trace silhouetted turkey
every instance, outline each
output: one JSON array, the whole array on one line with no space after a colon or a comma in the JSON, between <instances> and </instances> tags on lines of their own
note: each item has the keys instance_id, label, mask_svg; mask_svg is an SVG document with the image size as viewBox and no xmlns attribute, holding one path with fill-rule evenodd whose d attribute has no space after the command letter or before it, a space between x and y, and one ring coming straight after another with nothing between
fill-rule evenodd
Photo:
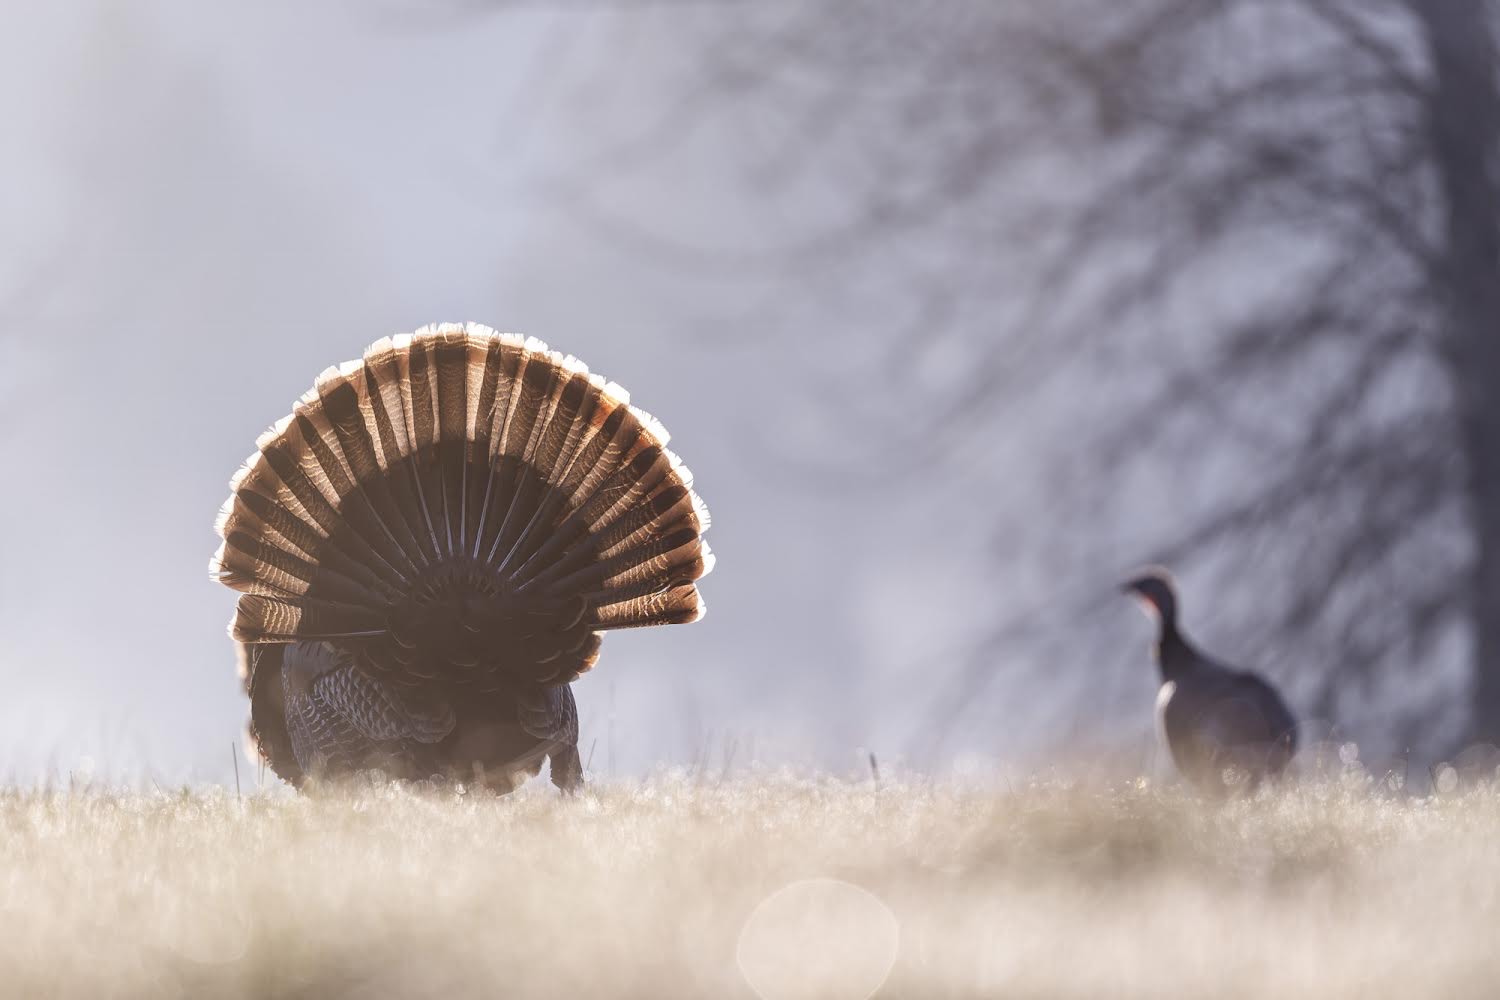
<instances>
[{"instance_id":1,"label":"silhouetted turkey","mask_svg":"<svg viewBox=\"0 0 1500 1000\"><path fill-rule=\"evenodd\" d=\"M326 370L289 415L270 428L235 478L216 527L224 540L210 567L217 579L241 592L230 632L240 645L252 737L271 769L295 785L310 775L336 776L369 767L412 779L441 773L508 791L551 758L553 782L568 789L581 782L576 708L569 684L596 663L604 630L695 621L705 612L694 582L712 569L712 555L701 537L709 518L658 422L629 404L625 391L542 344L473 325L445 325L375 343L359 361Z\"/></svg>"},{"instance_id":2,"label":"silhouetted turkey","mask_svg":"<svg viewBox=\"0 0 1500 1000\"><path fill-rule=\"evenodd\" d=\"M1201 653L1182 634L1177 624L1178 600L1169 574L1153 568L1125 584L1122 589L1137 596L1159 623L1159 636L1155 651L1162 681L1157 700L1157 725L1177 767L1187 780L1202 790L1219 793L1252 786L1281 772L1296 752L1296 720L1274 687L1255 673L1228 668Z\"/></svg>"}]
</instances>

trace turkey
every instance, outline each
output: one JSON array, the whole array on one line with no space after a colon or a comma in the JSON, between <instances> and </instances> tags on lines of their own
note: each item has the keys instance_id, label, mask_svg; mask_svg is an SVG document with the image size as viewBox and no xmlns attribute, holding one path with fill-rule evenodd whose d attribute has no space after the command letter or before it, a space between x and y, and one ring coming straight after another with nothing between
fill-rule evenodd
<instances>
[{"instance_id":1,"label":"turkey","mask_svg":"<svg viewBox=\"0 0 1500 1000\"><path fill-rule=\"evenodd\" d=\"M566 791L581 786L577 713L570 683L595 665L606 630L696 621L705 613L695 582L710 571L714 559L702 536L710 518L659 422L630 404L627 392L539 342L469 324L434 327L374 343L360 360L325 370L289 414L270 428L234 478L216 525L223 542L211 561L212 576L240 593L230 628L250 706L250 740L274 772L295 786L374 768L398 779L443 776L508 792L550 762L551 780Z\"/></svg>"},{"instance_id":2,"label":"turkey","mask_svg":"<svg viewBox=\"0 0 1500 1000\"><path fill-rule=\"evenodd\" d=\"M1178 627L1178 602L1171 576L1161 569L1149 569L1123 585L1122 590L1135 596L1160 627L1155 652L1162 680L1156 703L1158 729L1179 772L1198 789L1215 794L1251 789L1266 778L1280 774L1294 755L1297 743L1296 720L1275 688L1256 673L1232 669L1207 657L1189 642Z\"/></svg>"}]
</instances>

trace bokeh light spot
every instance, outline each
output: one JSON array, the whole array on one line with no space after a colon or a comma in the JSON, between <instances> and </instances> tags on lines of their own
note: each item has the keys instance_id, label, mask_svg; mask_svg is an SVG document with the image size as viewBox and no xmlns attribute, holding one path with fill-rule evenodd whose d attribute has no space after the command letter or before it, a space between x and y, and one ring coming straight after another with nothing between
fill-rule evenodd
<instances>
[{"instance_id":1,"label":"bokeh light spot","mask_svg":"<svg viewBox=\"0 0 1500 1000\"><path fill-rule=\"evenodd\" d=\"M889 907L872 893L848 882L824 877L791 883L764 899L749 916L738 939L737 960L745 979L762 1000L800 1000L813 997L834 1000L865 1000L882 987L895 962L899 945L899 922Z\"/></svg>"}]
</instances>

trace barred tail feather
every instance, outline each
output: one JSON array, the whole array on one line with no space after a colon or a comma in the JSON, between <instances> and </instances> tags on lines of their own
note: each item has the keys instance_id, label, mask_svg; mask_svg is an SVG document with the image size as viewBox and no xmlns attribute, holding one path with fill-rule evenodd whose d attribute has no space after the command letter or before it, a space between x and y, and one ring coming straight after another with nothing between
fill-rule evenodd
<instances>
[{"instance_id":1,"label":"barred tail feather","mask_svg":"<svg viewBox=\"0 0 1500 1000\"><path fill-rule=\"evenodd\" d=\"M359 360L325 370L288 416L262 435L256 452L234 478L216 527L224 541L211 566L217 579L242 593L231 629L243 643L283 643L316 638L355 637L385 644L373 659L398 678L451 673L485 686L511 679L560 684L594 665L601 630L695 621L704 610L694 582L712 569L712 556L701 537L709 518L686 467L665 447L668 435L656 419L632 406L625 391L541 343L473 325L447 325L380 340Z\"/></svg>"}]
</instances>

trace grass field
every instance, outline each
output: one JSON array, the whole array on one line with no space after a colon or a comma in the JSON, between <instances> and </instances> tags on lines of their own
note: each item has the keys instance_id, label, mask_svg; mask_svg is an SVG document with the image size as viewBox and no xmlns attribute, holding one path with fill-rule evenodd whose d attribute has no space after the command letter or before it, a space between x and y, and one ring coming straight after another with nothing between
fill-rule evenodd
<instances>
[{"instance_id":1,"label":"grass field","mask_svg":"<svg viewBox=\"0 0 1500 1000\"><path fill-rule=\"evenodd\" d=\"M707 785L669 776L637 784L600 784L575 800L532 786L509 798L372 786L310 798L226 793L10 792L0 799L0 992L7 996L214 996L757 997L848 997L1049 997L1491 997L1500 993L1500 793L1489 790L1398 801L1331 783L1301 785L1218 807L1145 784L1083 788L1057 779L998 790L924 783L873 785L768 775Z\"/></svg>"}]
</instances>

